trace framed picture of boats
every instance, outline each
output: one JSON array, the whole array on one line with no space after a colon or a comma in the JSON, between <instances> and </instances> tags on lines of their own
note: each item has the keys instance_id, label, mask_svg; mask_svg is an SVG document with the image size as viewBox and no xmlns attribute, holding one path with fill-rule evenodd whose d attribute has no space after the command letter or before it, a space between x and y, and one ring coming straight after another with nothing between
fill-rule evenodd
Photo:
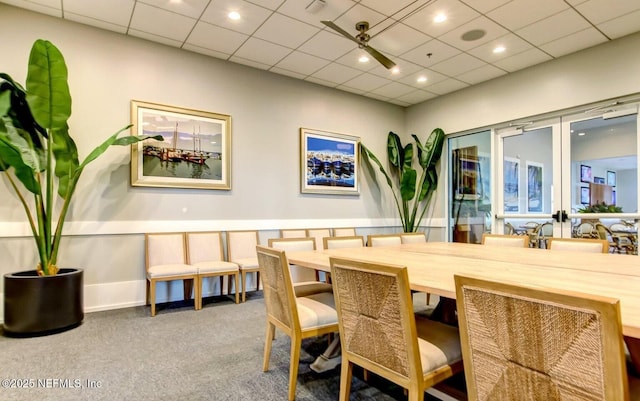
<instances>
[{"instance_id":1,"label":"framed picture of boats","mask_svg":"<svg viewBox=\"0 0 640 401\"><path fill-rule=\"evenodd\" d=\"M342 195L359 195L359 137L306 128L300 128L301 160L301 193L308 193Z\"/></svg>"},{"instance_id":2,"label":"framed picture of boats","mask_svg":"<svg viewBox=\"0 0 640 401\"><path fill-rule=\"evenodd\" d=\"M231 117L228 115L132 100L131 105L132 135L161 135L165 141L149 140L132 145L131 178L131 186L164 187L228 190L231 188Z\"/></svg>"}]
</instances>

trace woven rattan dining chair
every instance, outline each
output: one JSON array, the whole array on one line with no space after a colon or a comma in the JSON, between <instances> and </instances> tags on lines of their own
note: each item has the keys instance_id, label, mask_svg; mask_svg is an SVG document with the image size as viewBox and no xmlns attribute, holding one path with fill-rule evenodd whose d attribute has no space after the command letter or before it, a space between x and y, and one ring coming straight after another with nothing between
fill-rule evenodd
<instances>
[{"instance_id":1,"label":"woven rattan dining chair","mask_svg":"<svg viewBox=\"0 0 640 401\"><path fill-rule=\"evenodd\" d=\"M580 252L603 253L609 253L609 243L607 240L587 238L548 238L548 249L552 251L569 251Z\"/></svg>"},{"instance_id":2,"label":"woven rattan dining chair","mask_svg":"<svg viewBox=\"0 0 640 401\"><path fill-rule=\"evenodd\" d=\"M459 322L468 397L469 401L482 400L538 400L542 401L579 400L600 400L607 401L628 400L628 385L624 354L619 302L614 299L590 295L501 283L461 276L455 276Z\"/></svg>"},{"instance_id":3,"label":"woven rattan dining chair","mask_svg":"<svg viewBox=\"0 0 640 401\"><path fill-rule=\"evenodd\" d=\"M247 282L247 275L250 273L256 273L255 287L257 292L260 288L260 275L257 257L256 258L255 248L259 243L258 231L253 230L248 230L244 231L227 231L227 255L228 261L235 263L239 266L241 278L241 284L242 302L246 302Z\"/></svg>"},{"instance_id":4,"label":"woven rattan dining chair","mask_svg":"<svg viewBox=\"0 0 640 401\"><path fill-rule=\"evenodd\" d=\"M303 339L338 332L337 314L335 308L333 294L325 292L303 297L295 296L286 256L284 251L257 245L256 250L263 277L264 295L266 310L266 336L264 350L263 369L265 373L269 368L271 349L276 327L291 338L291 350L289 372L289 382L288 399L291 401L295 399L301 344Z\"/></svg>"},{"instance_id":5,"label":"woven rattan dining chair","mask_svg":"<svg viewBox=\"0 0 640 401\"><path fill-rule=\"evenodd\" d=\"M198 280L196 285L200 290L201 296L203 292L203 279L211 277L219 277L219 281L220 295L223 295L224 281L224 277L227 276L229 281L234 280L235 288L235 304L239 303L239 266L235 263L224 261L223 243L222 245L222 232L186 232L187 240L187 263L198 268ZM200 297L200 303L197 309L202 309L202 297Z\"/></svg>"},{"instance_id":6,"label":"woven rattan dining chair","mask_svg":"<svg viewBox=\"0 0 640 401\"><path fill-rule=\"evenodd\" d=\"M331 267L336 305L340 327L340 335L342 350L342 359L339 401L348 401L351 386L353 366L357 365L386 379L408 390L408 401L423 400L426 389L462 370L461 351L457 328L424 318L416 318L413 312L407 269L403 267L371 263L339 258L331 258Z\"/></svg>"},{"instance_id":7,"label":"woven rattan dining chair","mask_svg":"<svg viewBox=\"0 0 640 401\"><path fill-rule=\"evenodd\" d=\"M156 316L156 282L165 281L183 280L184 300L191 298L191 287L194 293L194 306L196 310L199 309L201 294L197 285L197 275L198 271L197 267L187 264L185 233L145 233L145 242L146 290L146 302L151 306L151 316Z\"/></svg>"},{"instance_id":8,"label":"woven rattan dining chair","mask_svg":"<svg viewBox=\"0 0 640 401\"><path fill-rule=\"evenodd\" d=\"M366 246L370 247L393 246L397 246L403 244L399 233L397 234L371 234L367 236Z\"/></svg>"},{"instance_id":9,"label":"woven rattan dining chair","mask_svg":"<svg viewBox=\"0 0 640 401\"><path fill-rule=\"evenodd\" d=\"M290 264L289 268L296 296L305 296L321 292L332 292L332 286L328 283L319 281L317 271L307 268ZM311 251L315 250L315 239L310 237L305 238L272 238L268 240L269 247L289 252L302 251Z\"/></svg>"},{"instance_id":10,"label":"woven rattan dining chair","mask_svg":"<svg viewBox=\"0 0 640 401\"><path fill-rule=\"evenodd\" d=\"M529 247L529 236L515 235L508 235L483 233L481 244L484 245L490 246L511 247L525 247L525 248Z\"/></svg>"}]
</instances>

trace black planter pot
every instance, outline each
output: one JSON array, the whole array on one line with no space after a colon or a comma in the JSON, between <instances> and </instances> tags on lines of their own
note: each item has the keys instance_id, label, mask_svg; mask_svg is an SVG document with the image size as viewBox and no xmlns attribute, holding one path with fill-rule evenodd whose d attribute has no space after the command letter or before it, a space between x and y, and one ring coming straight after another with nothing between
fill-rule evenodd
<instances>
[{"instance_id":1,"label":"black planter pot","mask_svg":"<svg viewBox=\"0 0 640 401\"><path fill-rule=\"evenodd\" d=\"M83 269L61 269L56 276L38 276L35 270L4 274L4 334L10 336L36 336L56 333L76 327L81 323L84 317L83 304Z\"/></svg>"}]
</instances>

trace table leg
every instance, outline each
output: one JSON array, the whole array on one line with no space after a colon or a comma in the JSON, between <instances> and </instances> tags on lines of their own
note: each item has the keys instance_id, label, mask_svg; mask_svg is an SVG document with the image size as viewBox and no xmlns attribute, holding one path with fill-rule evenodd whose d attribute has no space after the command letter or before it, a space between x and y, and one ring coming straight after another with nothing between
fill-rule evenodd
<instances>
[{"instance_id":1,"label":"table leg","mask_svg":"<svg viewBox=\"0 0 640 401\"><path fill-rule=\"evenodd\" d=\"M440 297L440 300L434 309L431 315L430 314L430 319L442 322L443 323L454 326L458 326L457 312L457 308L455 299L448 298L444 297Z\"/></svg>"},{"instance_id":2,"label":"table leg","mask_svg":"<svg viewBox=\"0 0 640 401\"><path fill-rule=\"evenodd\" d=\"M624 336L624 339L629 351L631 357L631 361L634 369L634 375L640 375L640 339Z\"/></svg>"}]
</instances>

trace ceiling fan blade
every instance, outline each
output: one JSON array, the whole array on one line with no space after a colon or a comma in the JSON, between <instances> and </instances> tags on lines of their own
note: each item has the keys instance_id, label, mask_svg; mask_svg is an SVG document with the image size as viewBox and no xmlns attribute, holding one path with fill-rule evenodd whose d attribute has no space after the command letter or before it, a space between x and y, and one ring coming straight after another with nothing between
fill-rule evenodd
<instances>
[{"instance_id":1,"label":"ceiling fan blade","mask_svg":"<svg viewBox=\"0 0 640 401\"><path fill-rule=\"evenodd\" d=\"M391 60L375 49L367 45L366 45L362 48L366 51L386 68L391 69L397 65Z\"/></svg>"},{"instance_id":2,"label":"ceiling fan blade","mask_svg":"<svg viewBox=\"0 0 640 401\"><path fill-rule=\"evenodd\" d=\"M359 45L363 45L357 39L348 32L341 28L333 22L331 21L321 21L323 24L339 33L349 39L353 41Z\"/></svg>"}]
</instances>

